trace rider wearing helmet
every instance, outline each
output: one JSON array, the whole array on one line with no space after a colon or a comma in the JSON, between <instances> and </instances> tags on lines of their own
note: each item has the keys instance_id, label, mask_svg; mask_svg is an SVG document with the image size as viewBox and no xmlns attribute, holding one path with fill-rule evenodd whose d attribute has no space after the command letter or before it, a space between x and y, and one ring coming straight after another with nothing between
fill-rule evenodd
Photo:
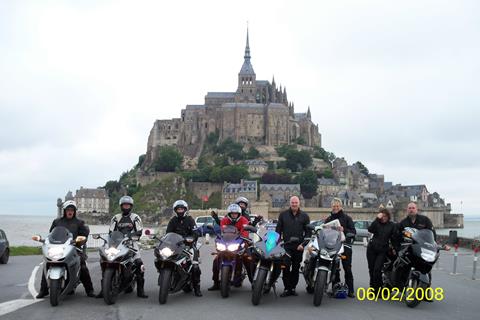
<instances>
[{"instance_id":1,"label":"rider wearing helmet","mask_svg":"<svg viewBox=\"0 0 480 320\"><path fill-rule=\"evenodd\" d=\"M196 224L194 220L188 213L189 208L187 202L183 200L177 200L173 206L173 210L175 214L171 219L168 224L166 231L166 233L176 233L184 237L192 237L196 240L191 244L194 254L192 264L193 264L191 272L192 282L195 296L201 297L202 295L200 288L200 281L201 271L199 267L199 251L196 245L197 234L194 230L197 228Z\"/></svg>"},{"instance_id":2,"label":"rider wearing helmet","mask_svg":"<svg viewBox=\"0 0 480 320\"><path fill-rule=\"evenodd\" d=\"M227 215L222 219L220 223L221 229L228 225L232 225L236 227L242 237L248 238L249 234L248 231L244 230L244 226L249 224L249 221L242 215L242 211L239 205L235 204L230 204L227 209ZM216 256L213 263L212 272L213 274L212 279L214 283L212 287L208 288L209 291L219 290L219 264ZM242 263L236 263L237 269L235 272L241 273Z\"/></svg>"},{"instance_id":3,"label":"rider wearing helmet","mask_svg":"<svg viewBox=\"0 0 480 320\"><path fill-rule=\"evenodd\" d=\"M64 227L71 232L74 240L78 236L83 236L88 237L89 233L89 228L84 222L76 217L77 206L74 200L68 200L63 203L63 216L53 221L49 231L50 232L56 227ZM84 287L88 297L94 297L94 290L88 268L86 262L87 256L83 251L80 255L80 279ZM43 298L49 294L48 285L46 280L45 273L42 273L41 287L39 293L35 298Z\"/></svg>"},{"instance_id":4,"label":"rider wearing helmet","mask_svg":"<svg viewBox=\"0 0 480 320\"><path fill-rule=\"evenodd\" d=\"M251 213L248 208L249 204L249 200L245 197L241 196L235 200L235 204L239 205L241 209L241 215L247 219L250 225L255 226L263 219L263 217L259 215L252 221L251 218ZM220 221L218 217L218 214L214 211L212 211L211 214L216 223L220 225Z\"/></svg>"},{"instance_id":5,"label":"rider wearing helmet","mask_svg":"<svg viewBox=\"0 0 480 320\"><path fill-rule=\"evenodd\" d=\"M134 202L131 196L122 196L119 201L121 213L114 216L111 220L109 231L110 233L114 231L119 231L125 235L141 237L143 230L143 226L141 218L136 214L132 212ZM135 250L138 250L134 258L134 262L136 266L137 292L137 296L141 298L148 298L144 291L144 285L145 281L144 276L144 266L140 256L137 243L133 241ZM97 295L98 298L103 297L102 292ZM131 292L131 287L126 292Z\"/></svg>"}]
</instances>

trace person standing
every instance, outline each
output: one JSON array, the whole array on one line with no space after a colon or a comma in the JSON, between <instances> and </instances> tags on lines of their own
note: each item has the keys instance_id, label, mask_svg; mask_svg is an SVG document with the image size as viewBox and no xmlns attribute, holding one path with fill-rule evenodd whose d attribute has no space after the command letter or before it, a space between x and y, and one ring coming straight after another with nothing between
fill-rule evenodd
<instances>
[{"instance_id":1,"label":"person standing","mask_svg":"<svg viewBox=\"0 0 480 320\"><path fill-rule=\"evenodd\" d=\"M344 232L345 236L348 234L356 235L356 230L353 221L351 217L344 213L341 200L338 198L334 198L331 203L331 208L332 208L330 216L325 219L325 223L328 223L334 220L338 219L341 225L339 229L340 232ZM345 237L344 251L343 255L346 257L342 261L342 266L344 270L345 276L345 282L348 287L348 297L355 298L354 289L354 280L352 270L352 245L355 237ZM339 270L337 270L335 279L339 282L340 278Z\"/></svg>"},{"instance_id":2,"label":"person standing","mask_svg":"<svg viewBox=\"0 0 480 320\"><path fill-rule=\"evenodd\" d=\"M368 231L373 234L373 236L368 244L366 253L370 278L370 287L374 289L375 291L380 289L383 285L382 276L382 270L389 248L389 244L393 239L396 234L396 224L392 222L390 212L386 209L381 209L378 214L377 217L368 228Z\"/></svg>"},{"instance_id":3,"label":"person standing","mask_svg":"<svg viewBox=\"0 0 480 320\"><path fill-rule=\"evenodd\" d=\"M305 238L308 233L307 226L310 222L309 215L300 209L300 199L296 196L290 197L290 208L280 213L275 231L280 234L285 244L284 248L289 256L289 262L287 266L283 271L284 292L279 297L297 296L298 295L295 290L299 280L299 271L303 256L304 244ZM291 242L292 237L298 238L298 241Z\"/></svg>"}]
</instances>

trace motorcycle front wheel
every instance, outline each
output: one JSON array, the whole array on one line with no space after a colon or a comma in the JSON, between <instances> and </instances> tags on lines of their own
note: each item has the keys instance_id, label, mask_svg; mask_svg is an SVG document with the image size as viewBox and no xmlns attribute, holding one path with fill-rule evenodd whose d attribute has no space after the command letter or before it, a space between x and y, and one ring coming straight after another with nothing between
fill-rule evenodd
<instances>
[{"instance_id":1,"label":"motorcycle front wheel","mask_svg":"<svg viewBox=\"0 0 480 320\"><path fill-rule=\"evenodd\" d=\"M252 304L256 306L260 303L261 298L263 294L265 282L269 271L261 267L258 271L257 277L254 281L253 285L252 298Z\"/></svg>"},{"instance_id":2,"label":"motorcycle front wheel","mask_svg":"<svg viewBox=\"0 0 480 320\"><path fill-rule=\"evenodd\" d=\"M231 271L231 267L227 265L226 266L222 266L221 273L221 294L222 298L226 298L229 297L230 285Z\"/></svg>"},{"instance_id":3,"label":"motorcycle front wheel","mask_svg":"<svg viewBox=\"0 0 480 320\"><path fill-rule=\"evenodd\" d=\"M314 306L320 306L322 301L323 295L325 291L325 287L327 280L327 272L323 270L319 270L315 281L314 290L314 298L313 302Z\"/></svg>"},{"instance_id":4,"label":"motorcycle front wheel","mask_svg":"<svg viewBox=\"0 0 480 320\"><path fill-rule=\"evenodd\" d=\"M162 269L160 270L158 283L159 283L159 302L160 304L164 304L167 302L169 289L170 289L171 281L172 270L167 268L168 269Z\"/></svg>"},{"instance_id":5,"label":"motorcycle front wheel","mask_svg":"<svg viewBox=\"0 0 480 320\"><path fill-rule=\"evenodd\" d=\"M412 300L405 299L405 302L408 307L413 308L414 308L419 305L422 300L418 300L417 297L417 289L422 290L425 295L425 289L428 288L428 284L422 282L417 279L411 279L409 282L410 285L406 288L412 288L414 293L413 298Z\"/></svg>"},{"instance_id":6,"label":"motorcycle front wheel","mask_svg":"<svg viewBox=\"0 0 480 320\"><path fill-rule=\"evenodd\" d=\"M50 299L50 303L52 307L58 306L59 302L59 298L61 294L62 284L61 279L50 279L50 293L49 295Z\"/></svg>"},{"instance_id":7,"label":"motorcycle front wheel","mask_svg":"<svg viewBox=\"0 0 480 320\"><path fill-rule=\"evenodd\" d=\"M105 268L104 275L102 281L102 288L103 296L104 300L107 305L111 305L115 303L118 296L119 290L119 288L116 288L115 279L116 274L116 270L111 268L107 268L106 270Z\"/></svg>"}]
</instances>

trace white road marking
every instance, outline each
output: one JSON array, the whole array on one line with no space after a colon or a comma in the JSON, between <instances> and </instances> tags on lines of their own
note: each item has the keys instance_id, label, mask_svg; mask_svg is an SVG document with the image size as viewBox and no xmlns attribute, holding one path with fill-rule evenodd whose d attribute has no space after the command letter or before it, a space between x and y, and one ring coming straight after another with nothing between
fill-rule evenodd
<instances>
[{"instance_id":1,"label":"white road marking","mask_svg":"<svg viewBox=\"0 0 480 320\"><path fill-rule=\"evenodd\" d=\"M18 300L13 300L2 303L0 303L0 316L10 313L22 308L40 301L44 299L38 299L34 300L30 299L16 299Z\"/></svg>"}]
</instances>

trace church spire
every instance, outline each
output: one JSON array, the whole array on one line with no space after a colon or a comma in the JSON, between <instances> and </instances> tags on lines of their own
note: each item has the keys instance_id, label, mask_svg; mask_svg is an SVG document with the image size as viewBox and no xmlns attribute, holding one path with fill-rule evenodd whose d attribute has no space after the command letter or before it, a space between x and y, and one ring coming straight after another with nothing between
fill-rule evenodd
<instances>
[{"instance_id":1,"label":"church spire","mask_svg":"<svg viewBox=\"0 0 480 320\"><path fill-rule=\"evenodd\" d=\"M247 25L247 31L246 44L244 58L244 62L240 71L240 74L247 75L255 75L255 73L251 64L251 58L249 42L249 30Z\"/></svg>"},{"instance_id":2,"label":"church spire","mask_svg":"<svg viewBox=\"0 0 480 320\"><path fill-rule=\"evenodd\" d=\"M249 38L249 33L248 24L247 26L247 34L246 43L244 59L246 60L248 59L249 61L251 57L250 55Z\"/></svg>"},{"instance_id":3,"label":"church spire","mask_svg":"<svg viewBox=\"0 0 480 320\"><path fill-rule=\"evenodd\" d=\"M307 117L309 119L311 119L311 115L310 106L308 106Z\"/></svg>"}]
</instances>

